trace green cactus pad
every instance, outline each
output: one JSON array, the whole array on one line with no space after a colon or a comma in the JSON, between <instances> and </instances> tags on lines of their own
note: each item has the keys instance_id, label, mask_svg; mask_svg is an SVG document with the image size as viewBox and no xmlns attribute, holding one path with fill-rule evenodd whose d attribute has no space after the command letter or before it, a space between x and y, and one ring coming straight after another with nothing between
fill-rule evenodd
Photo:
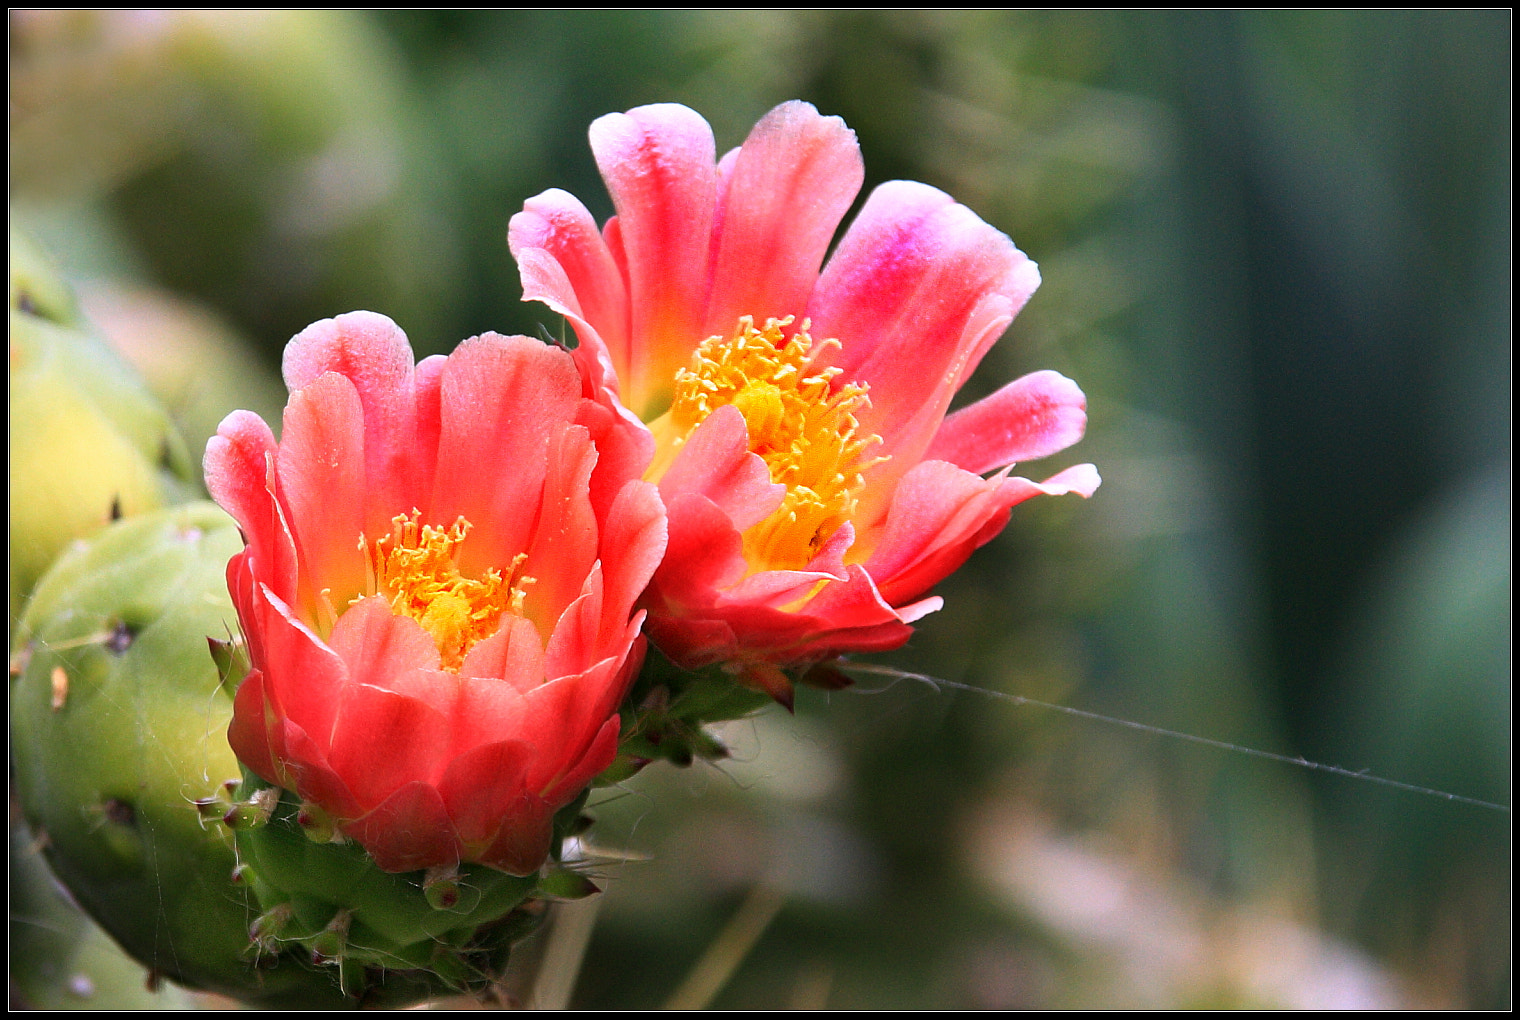
<instances>
[{"instance_id":1,"label":"green cactus pad","mask_svg":"<svg viewBox=\"0 0 1520 1020\"><path fill-rule=\"evenodd\" d=\"M112 521L184 499L192 489L193 466L177 430L164 409L145 391L135 372L99 340L75 329L14 309L10 313L10 595L13 619L21 601L69 542L96 532Z\"/></svg>"},{"instance_id":2,"label":"green cactus pad","mask_svg":"<svg viewBox=\"0 0 1520 1020\"><path fill-rule=\"evenodd\" d=\"M262 1004L340 1007L351 1004L327 975L282 959L254 962L245 958L249 924L257 912L247 892L229 879L236 864L232 835L220 823L204 821L194 801L212 796L240 771L225 738L232 698L208 651L207 636L230 637L237 623L223 581L226 560L242 546L235 524L215 506L200 502L120 521L65 553L38 586L17 631L12 659L11 724L16 794L53 870L83 908L132 955L160 976Z\"/></svg>"}]
</instances>

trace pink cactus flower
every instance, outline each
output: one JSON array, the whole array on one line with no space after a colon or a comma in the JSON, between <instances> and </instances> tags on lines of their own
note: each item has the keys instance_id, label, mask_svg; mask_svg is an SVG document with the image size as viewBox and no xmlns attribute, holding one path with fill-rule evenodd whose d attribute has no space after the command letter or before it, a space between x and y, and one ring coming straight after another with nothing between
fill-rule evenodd
<instances>
[{"instance_id":1,"label":"pink cactus flower","mask_svg":"<svg viewBox=\"0 0 1520 1020\"><path fill-rule=\"evenodd\" d=\"M521 270L525 299L545 302L572 322L589 396L622 413L652 462L644 476L658 484L669 512L670 546L645 599L652 639L687 668L723 661L746 682L786 700L791 687L779 667L798 666L842 653L894 649L909 638L912 623L942 604L927 591L1002 529L1013 505L1038 494L1093 493L1100 479L1091 464L1070 468L1039 484L1010 474L1012 464L1052 454L1079 440L1086 428L1085 397L1075 383L1051 371L1024 376L978 403L946 416L952 398L1039 284L1038 269L1007 237L932 186L898 181L876 188L824 266L831 239L864 180L854 132L803 102L772 109L740 147L717 161L711 129L699 115L679 105L657 105L602 117L591 125L589 140L617 212L601 232L581 202L557 189L532 198L510 224L510 244Z\"/></svg>"},{"instance_id":2,"label":"pink cactus flower","mask_svg":"<svg viewBox=\"0 0 1520 1020\"><path fill-rule=\"evenodd\" d=\"M654 487L598 451L612 421L606 410L581 396L583 385L569 354L535 340L488 334L465 341L453 354L416 364L403 331L382 315L358 312L310 325L287 346L282 369L291 392L279 443L258 415L235 411L209 443L204 464L209 491L240 524L247 547L229 563L228 579L253 666L237 691L229 741L246 767L320 807L385 870L395 872L475 861L521 876L537 870L550 848L552 814L579 794L613 759L619 732L618 706L642 657L641 613L633 608L665 550L665 513Z\"/></svg>"}]
</instances>

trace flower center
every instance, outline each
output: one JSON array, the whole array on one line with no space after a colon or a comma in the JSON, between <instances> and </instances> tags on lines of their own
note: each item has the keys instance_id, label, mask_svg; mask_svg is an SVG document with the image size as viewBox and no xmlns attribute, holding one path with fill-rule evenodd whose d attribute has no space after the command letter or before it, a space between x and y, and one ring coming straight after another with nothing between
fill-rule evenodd
<instances>
[{"instance_id":1,"label":"flower center","mask_svg":"<svg viewBox=\"0 0 1520 1020\"><path fill-rule=\"evenodd\" d=\"M461 515L450 528L419 524L419 511L393 517L391 532L370 545L361 534L360 549L366 556L371 592L388 595L392 612L416 620L435 640L443 669L457 672L471 646L497 632L503 614L509 612L521 617L525 588L534 579L517 575L527 553L518 554L505 575L494 567L478 580L461 575L455 561L455 551L465 539L472 525Z\"/></svg>"},{"instance_id":2,"label":"flower center","mask_svg":"<svg viewBox=\"0 0 1520 1020\"><path fill-rule=\"evenodd\" d=\"M855 510L857 494L864 484L862 472L885 458L865 459L862 455L880 437L861 434L855 411L869 403L866 386L850 383L831 391L831 383L841 370L833 367L814 369L810 363L815 345L806 322L788 338L782 332L794 319L768 320L763 329L756 329L752 317L740 318L734 337L711 336L697 347L690 366L677 372L674 397L669 413L651 426L659 445L651 475L661 475L691 432L719 406L734 405L747 422L750 451L764 459L773 481L787 486L780 508L744 533L744 551L752 570L802 569ZM839 346L838 340L826 339L815 346Z\"/></svg>"}]
</instances>

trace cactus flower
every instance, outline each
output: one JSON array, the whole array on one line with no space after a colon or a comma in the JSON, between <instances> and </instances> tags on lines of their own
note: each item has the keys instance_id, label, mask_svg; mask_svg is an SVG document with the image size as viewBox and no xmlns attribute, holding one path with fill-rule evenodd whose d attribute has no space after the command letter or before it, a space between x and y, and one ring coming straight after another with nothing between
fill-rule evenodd
<instances>
[{"instance_id":1,"label":"cactus flower","mask_svg":"<svg viewBox=\"0 0 1520 1020\"><path fill-rule=\"evenodd\" d=\"M242 763L265 780L297 792L391 873L474 861L520 876L536 870L550 849L553 811L573 800L614 757L619 728L618 706L643 652L636 601L664 552L666 517L655 489L616 455L600 455L611 420L606 410L581 396L583 385L568 353L527 338L488 334L465 341L453 354L416 363L403 332L383 315L356 312L309 326L286 347L282 371L291 393L278 443L264 421L250 412L233 412L208 444L205 463L209 491L240 524L247 545L228 565L229 585L253 664L237 691L229 739Z\"/></svg>"},{"instance_id":2,"label":"cactus flower","mask_svg":"<svg viewBox=\"0 0 1520 1020\"><path fill-rule=\"evenodd\" d=\"M843 652L892 649L907 640L913 622L942 604L926 592L1002 528L1013 505L1038 494L1093 493L1100 481L1091 464L1070 468L1039 484L1010 474L1012 464L1049 455L1079 440L1085 428L1085 397L1076 384L1054 372L1036 372L947 417L951 399L1039 284L1038 269L1007 237L931 186L898 180L876 188L824 266L833 235L864 181L854 132L803 102L772 109L740 147L717 161L710 127L681 105L648 106L599 118L590 128L591 146L617 212L601 232L581 202L557 189L532 198L511 223L510 244L520 266L525 300L540 300L566 316L576 331L588 396L630 409L668 509L671 543L647 597L649 634L668 654L687 667L726 661L745 681L785 700L791 690L778 667L801 665Z\"/></svg>"}]
</instances>

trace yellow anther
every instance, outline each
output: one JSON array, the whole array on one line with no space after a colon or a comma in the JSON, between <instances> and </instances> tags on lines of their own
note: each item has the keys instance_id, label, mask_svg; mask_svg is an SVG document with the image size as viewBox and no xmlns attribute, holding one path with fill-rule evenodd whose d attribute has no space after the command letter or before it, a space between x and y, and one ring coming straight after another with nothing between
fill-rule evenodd
<instances>
[{"instance_id":1,"label":"yellow anther","mask_svg":"<svg viewBox=\"0 0 1520 1020\"><path fill-rule=\"evenodd\" d=\"M788 338L783 332L793 319L769 320L763 329L756 329L752 317L743 317L732 338L714 336L700 343L689 366L676 374L674 399L668 414L651 425L659 447L650 476L661 475L692 431L720 406L734 405L746 419L750 451L765 460L773 481L788 487L780 508L744 534L745 553L752 571L801 568L853 513L865 470L884 459L862 456L880 437L859 434L860 426L854 412L868 405L867 386L851 383L832 389L838 367L815 368L810 362L817 348L840 345L837 340L812 341L806 322Z\"/></svg>"},{"instance_id":2,"label":"yellow anther","mask_svg":"<svg viewBox=\"0 0 1520 1020\"><path fill-rule=\"evenodd\" d=\"M497 632L503 613L521 615L525 588L533 579L515 576L527 556L519 553L506 572L491 568L478 580L459 573L454 554L472 527L462 516L449 528L419 524L419 510L393 518L391 533L371 544L361 535L359 545L366 556L370 593L387 595L392 611L417 621L435 640L443 669L457 671L472 645Z\"/></svg>"}]
</instances>

